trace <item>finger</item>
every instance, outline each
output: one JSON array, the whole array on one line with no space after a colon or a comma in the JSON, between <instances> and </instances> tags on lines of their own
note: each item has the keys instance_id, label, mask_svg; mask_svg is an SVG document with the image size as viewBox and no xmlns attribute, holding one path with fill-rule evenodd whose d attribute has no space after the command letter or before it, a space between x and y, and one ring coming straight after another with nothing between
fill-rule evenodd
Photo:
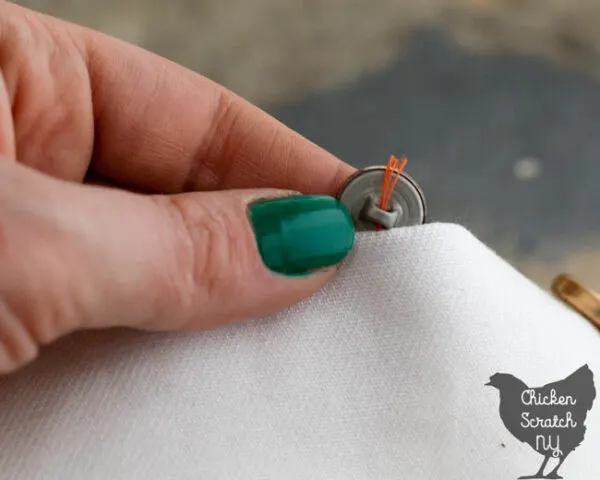
<instances>
[{"instance_id":1,"label":"finger","mask_svg":"<svg viewBox=\"0 0 600 480\"><path fill-rule=\"evenodd\" d=\"M14 161L16 151L11 113L11 107L6 90L2 73L0 69L0 155L5 159L10 159Z\"/></svg>"},{"instance_id":2,"label":"finger","mask_svg":"<svg viewBox=\"0 0 600 480\"><path fill-rule=\"evenodd\" d=\"M81 45L63 23L7 2L0 0L0 73L5 81L0 86L0 111L5 114L0 125L0 135L13 145L13 154L3 151L5 155L56 177L80 182L84 177L90 162L94 138L94 122L89 77Z\"/></svg>"},{"instance_id":3,"label":"finger","mask_svg":"<svg viewBox=\"0 0 600 480\"><path fill-rule=\"evenodd\" d=\"M75 62L73 44L87 65L89 76L84 83L92 88L80 90L79 103L89 94L94 109L81 109L80 115L87 116L74 123L72 115L63 114L72 124L86 126L91 118L94 123L94 151L91 167L101 175L131 188L160 193L257 187L273 187L309 193L333 194L354 169L289 129L262 111L212 81L141 49L101 34L37 14L37 22L28 22L35 31L40 23L53 32L52 36L45 35L43 55L53 56L52 60L19 54L21 71L27 66L29 73L37 71L42 64L54 81L69 82L69 88L55 86L55 91L64 93L60 100L65 104L76 90L72 82L79 69L71 67L73 74L66 78L62 72ZM21 161L33 165L26 152L34 150L31 141L22 144ZM80 144L81 162L87 167L88 145ZM69 48L47 48L48 37L62 44L69 44ZM12 5L10 17L23 16L24 9ZM13 86L9 89L24 98L28 92ZM38 76L12 74L22 82ZM36 45L35 41L26 36L28 45ZM12 45L13 58L19 45ZM81 127L81 135L87 135L85 128ZM57 61L62 51L65 58ZM30 89L36 85L29 82Z\"/></svg>"},{"instance_id":4,"label":"finger","mask_svg":"<svg viewBox=\"0 0 600 480\"><path fill-rule=\"evenodd\" d=\"M0 370L6 371L31 359L39 346L75 329L125 326L156 330L205 329L276 312L314 293L332 276L332 267L343 259L353 245L354 231L349 213L332 197L302 196L272 190L182 194L174 196L144 196L117 190L66 183L17 164L0 162L0 264L4 265L0 273L0 311ZM255 201L261 198L283 195L280 199Z\"/></svg>"},{"instance_id":5,"label":"finger","mask_svg":"<svg viewBox=\"0 0 600 480\"><path fill-rule=\"evenodd\" d=\"M209 80L132 46L86 31L89 70L92 80L97 139L93 166L102 174L123 183L156 191L171 192L257 187L274 187L310 193L335 193L346 177L352 173L352 168L286 127L259 109Z\"/></svg>"}]
</instances>

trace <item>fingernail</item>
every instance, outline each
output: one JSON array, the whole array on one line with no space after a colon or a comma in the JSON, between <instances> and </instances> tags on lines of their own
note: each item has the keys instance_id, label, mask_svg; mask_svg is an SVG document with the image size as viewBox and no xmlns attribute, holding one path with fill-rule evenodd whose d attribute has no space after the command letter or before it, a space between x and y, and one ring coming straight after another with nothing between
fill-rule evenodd
<instances>
[{"instance_id":1,"label":"fingernail","mask_svg":"<svg viewBox=\"0 0 600 480\"><path fill-rule=\"evenodd\" d=\"M250 219L256 236L258 248L263 261L270 270L283 275L295 276L338 264L347 256L353 245L355 232L352 219L347 209L336 199L326 196L295 196L254 202L249 207Z\"/></svg>"}]
</instances>

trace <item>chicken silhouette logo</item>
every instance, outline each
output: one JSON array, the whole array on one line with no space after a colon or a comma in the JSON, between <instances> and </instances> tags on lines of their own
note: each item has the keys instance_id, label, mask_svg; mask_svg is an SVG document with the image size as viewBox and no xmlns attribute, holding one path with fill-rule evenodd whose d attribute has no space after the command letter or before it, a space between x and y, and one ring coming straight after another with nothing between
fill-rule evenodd
<instances>
[{"instance_id":1,"label":"chicken silhouette logo","mask_svg":"<svg viewBox=\"0 0 600 480\"><path fill-rule=\"evenodd\" d=\"M596 395L594 376L588 365L585 365L565 379L537 388L528 387L525 383L511 374L501 373L494 374L486 385L498 389L500 396L499 414L506 428L518 440L529 445L544 458L537 474L518 477L522 479L560 479L559 470L565 460L584 440L586 429L585 423L587 415L593 405ZM550 472L543 475L550 461L556 465Z\"/></svg>"}]
</instances>

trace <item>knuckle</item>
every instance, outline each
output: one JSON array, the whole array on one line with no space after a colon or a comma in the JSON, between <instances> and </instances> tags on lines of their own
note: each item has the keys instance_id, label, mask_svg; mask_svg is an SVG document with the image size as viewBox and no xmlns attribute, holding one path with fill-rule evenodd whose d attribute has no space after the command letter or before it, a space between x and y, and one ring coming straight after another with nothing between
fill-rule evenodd
<instances>
[{"instance_id":1,"label":"knuckle","mask_svg":"<svg viewBox=\"0 0 600 480\"><path fill-rule=\"evenodd\" d=\"M30 331L26 328L26 324L9 308L8 303L0 299L0 374L5 374L13 372L31 361L37 356L39 349L38 345Z\"/></svg>"},{"instance_id":2,"label":"knuckle","mask_svg":"<svg viewBox=\"0 0 600 480\"><path fill-rule=\"evenodd\" d=\"M191 264L187 266L190 272L194 292L202 289L208 295L215 293L223 275L223 268L227 263L226 258L229 254L227 228L219 214L220 208L216 211L208 205L192 204L191 202L174 200L180 214L186 243L189 247Z\"/></svg>"},{"instance_id":3,"label":"knuckle","mask_svg":"<svg viewBox=\"0 0 600 480\"><path fill-rule=\"evenodd\" d=\"M48 343L71 330L75 323L71 321L73 309L69 302L68 285L64 280L68 275L64 260L65 256L60 254L69 247L56 242L57 237L52 232L40 227L37 215L30 215L29 207L22 202L17 210L11 207L22 200L6 189L0 195L0 283L0 372L7 372L27 363L36 357L40 345ZM18 185L13 190L20 190Z\"/></svg>"},{"instance_id":4,"label":"knuckle","mask_svg":"<svg viewBox=\"0 0 600 480\"><path fill-rule=\"evenodd\" d=\"M227 184L227 180L235 165L239 156L243 153L245 140L239 130L239 124L243 122L243 114L244 110L240 99L231 92L223 88L219 88L216 94L215 105L211 118L210 127L203 141L195 154L185 186L185 191L193 191L198 189L207 190L217 190Z\"/></svg>"},{"instance_id":5,"label":"knuckle","mask_svg":"<svg viewBox=\"0 0 600 480\"><path fill-rule=\"evenodd\" d=\"M181 271L186 272L189 280L185 295L190 297L188 304L193 305L192 312L202 311L209 316L213 307L227 310L228 302L235 297L235 291L241 288L250 267L248 242L249 238L243 223L238 216L239 207L232 200L221 197L212 199L210 194L196 194L205 196L205 201L198 201L189 197L173 197L171 203L177 211L181 227L181 241L188 253L184 256L186 264L180 266Z\"/></svg>"},{"instance_id":6,"label":"knuckle","mask_svg":"<svg viewBox=\"0 0 600 480\"><path fill-rule=\"evenodd\" d=\"M0 215L0 264L4 265L0 278L0 374L9 373L34 359L38 351L38 345L32 333L27 327L27 323L23 321L22 316L17 313L9 300L15 296L10 294L13 275L9 262L11 255L6 223L4 215Z\"/></svg>"}]
</instances>

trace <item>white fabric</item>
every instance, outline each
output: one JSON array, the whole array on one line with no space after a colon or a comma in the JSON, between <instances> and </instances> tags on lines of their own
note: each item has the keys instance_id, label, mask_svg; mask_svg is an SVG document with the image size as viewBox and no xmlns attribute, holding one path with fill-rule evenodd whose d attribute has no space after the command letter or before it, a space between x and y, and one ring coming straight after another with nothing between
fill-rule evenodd
<instances>
[{"instance_id":1,"label":"white fabric","mask_svg":"<svg viewBox=\"0 0 600 480\"><path fill-rule=\"evenodd\" d=\"M562 379L586 363L600 379L600 337L593 327L516 272L464 229L450 225L437 224L385 233L359 235L355 249L334 281L313 298L278 316L213 332L189 335L141 334L130 332L90 333L72 337L45 351L40 360L24 371L0 381L0 479L84 479L333 480L410 479L503 480L537 472L543 457L508 433L498 414L499 391L484 385L495 372L511 373L533 387ZM587 419L587 438L569 457L559 472L568 480L600 479L600 402L598 398Z\"/></svg>"}]
</instances>

